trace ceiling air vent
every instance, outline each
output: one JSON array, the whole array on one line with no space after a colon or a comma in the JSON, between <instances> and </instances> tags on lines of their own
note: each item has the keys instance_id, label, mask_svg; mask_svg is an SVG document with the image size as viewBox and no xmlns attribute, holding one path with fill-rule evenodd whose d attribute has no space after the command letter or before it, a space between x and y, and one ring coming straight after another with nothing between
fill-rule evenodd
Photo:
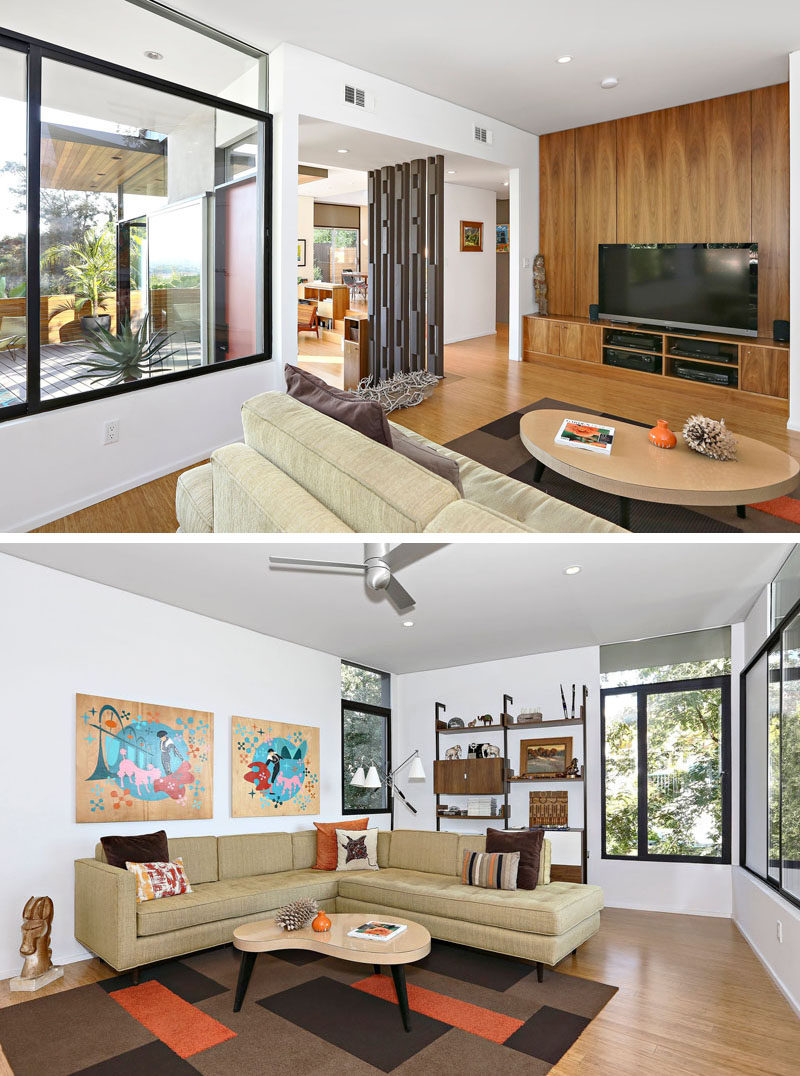
<instances>
[{"instance_id":1,"label":"ceiling air vent","mask_svg":"<svg viewBox=\"0 0 800 1076\"><path fill-rule=\"evenodd\" d=\"M492 131L484 127L478 125L474 125L473 132L474 140L479 143L485 145L493 145L493 136Z\"/></svg>"},{"instance_id":2,"label":"ceiling air vent","mask_svg":"<svg viewBox=\"0 0 800 1076\"><path fill-rule=\"evenodd\" d=\"M344 99L346 103L363 109L367 107L367 95L366 90L349 85L345 85L344 92Z\"/></svg>"}]
</instances>

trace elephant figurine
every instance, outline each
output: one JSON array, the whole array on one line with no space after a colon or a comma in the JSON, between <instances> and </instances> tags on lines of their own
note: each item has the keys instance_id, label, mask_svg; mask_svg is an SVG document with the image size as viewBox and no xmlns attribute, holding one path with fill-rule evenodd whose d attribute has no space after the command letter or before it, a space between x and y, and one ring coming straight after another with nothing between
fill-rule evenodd
<instances>
[{"instance_id":1,"label":"elephant figurine","mask_svg":"<svg viewBox=\"0 0 800 1076\"><path fill-rule=\"evenodd\" d=\"M445 755L446 759L451 760L457 760L461 758L461 745L456 745L446 750Z\"/></svg>"},{"instance_id":2,"label":"elephant figurine","mask_svg":"<svg viewBox=\"0 0 800 1076\"><path fill-rule=\"evenodd\" d=\"M495 745L490 745L486 744L484 747L483 757L491 758L492 757L500 757L501 752L499 747Z\"/></svg>"}]
</instances>

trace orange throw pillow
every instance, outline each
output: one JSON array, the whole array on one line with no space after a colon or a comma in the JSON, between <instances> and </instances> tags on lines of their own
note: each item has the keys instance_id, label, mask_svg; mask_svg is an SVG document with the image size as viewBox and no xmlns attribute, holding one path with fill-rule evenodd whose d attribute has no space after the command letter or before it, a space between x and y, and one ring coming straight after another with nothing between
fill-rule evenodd
<instances>
[{"instance_id":1,"label":"orange throw pillow","mask_svg":"<svg viewBox=\"0 0 800 1076\"><path fill-rule=\"evenodd\" d=\"M367 830L369 817L356 819L331 823L314 823L317 830L317 860L314 869L335 871L337 867L337 861L338 855L336 829L359 830Z\"/></svg>"}]
</instances>

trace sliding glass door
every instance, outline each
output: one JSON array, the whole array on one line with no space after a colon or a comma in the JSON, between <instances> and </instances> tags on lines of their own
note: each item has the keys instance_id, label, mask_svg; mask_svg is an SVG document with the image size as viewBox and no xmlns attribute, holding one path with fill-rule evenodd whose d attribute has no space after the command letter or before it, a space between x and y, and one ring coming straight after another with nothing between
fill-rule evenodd
<instances>
[{"instance_id":1,"label":"sliding glass door","mask_svg":"<svg viewBox=\"0 0 800 1076\"><path fill-rule=\"evenodd\" d=\"M26 400L28 363L27 334L27 280L26 257L27 225L27 152L27 111L26 100L27 60L24 53L0 47L0 69L3 73L0 89L0 127L2 131L2 151L0 155L0 416L16 413Z\"/></svg>"}]
</instances>

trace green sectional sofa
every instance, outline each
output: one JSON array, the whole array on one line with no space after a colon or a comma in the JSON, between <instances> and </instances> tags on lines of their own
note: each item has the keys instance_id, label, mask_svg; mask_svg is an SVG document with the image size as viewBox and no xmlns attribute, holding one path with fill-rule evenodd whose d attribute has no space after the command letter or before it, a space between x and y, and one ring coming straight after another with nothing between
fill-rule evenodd
<instances>
[{"instance_id":1,"label":"green sectional sofa","mask_svg":"<svg viewBox=\"0 0 800 1076\"><path fill-rule=\"evenodd\" d=\"M340 872L316 871L316 830L169 839L170 858L182 857L193 893L136 904L134 874L107 864L100 843L93 857L75 861L75 938L118 972L227 943L238 924L272 917L279 908L298 897L313 897L325 911L376 913L410 919L425 925L435 938L535 961L541 974L544 965L553 966L598 931L604 895L598 886L549 881L550 844L546 840L536 890L496 891L461 885L460 872L464 852L483 850L485 837L411 830L381 831L378 838L378 871Z\"/></svg>"}]
</instances>

